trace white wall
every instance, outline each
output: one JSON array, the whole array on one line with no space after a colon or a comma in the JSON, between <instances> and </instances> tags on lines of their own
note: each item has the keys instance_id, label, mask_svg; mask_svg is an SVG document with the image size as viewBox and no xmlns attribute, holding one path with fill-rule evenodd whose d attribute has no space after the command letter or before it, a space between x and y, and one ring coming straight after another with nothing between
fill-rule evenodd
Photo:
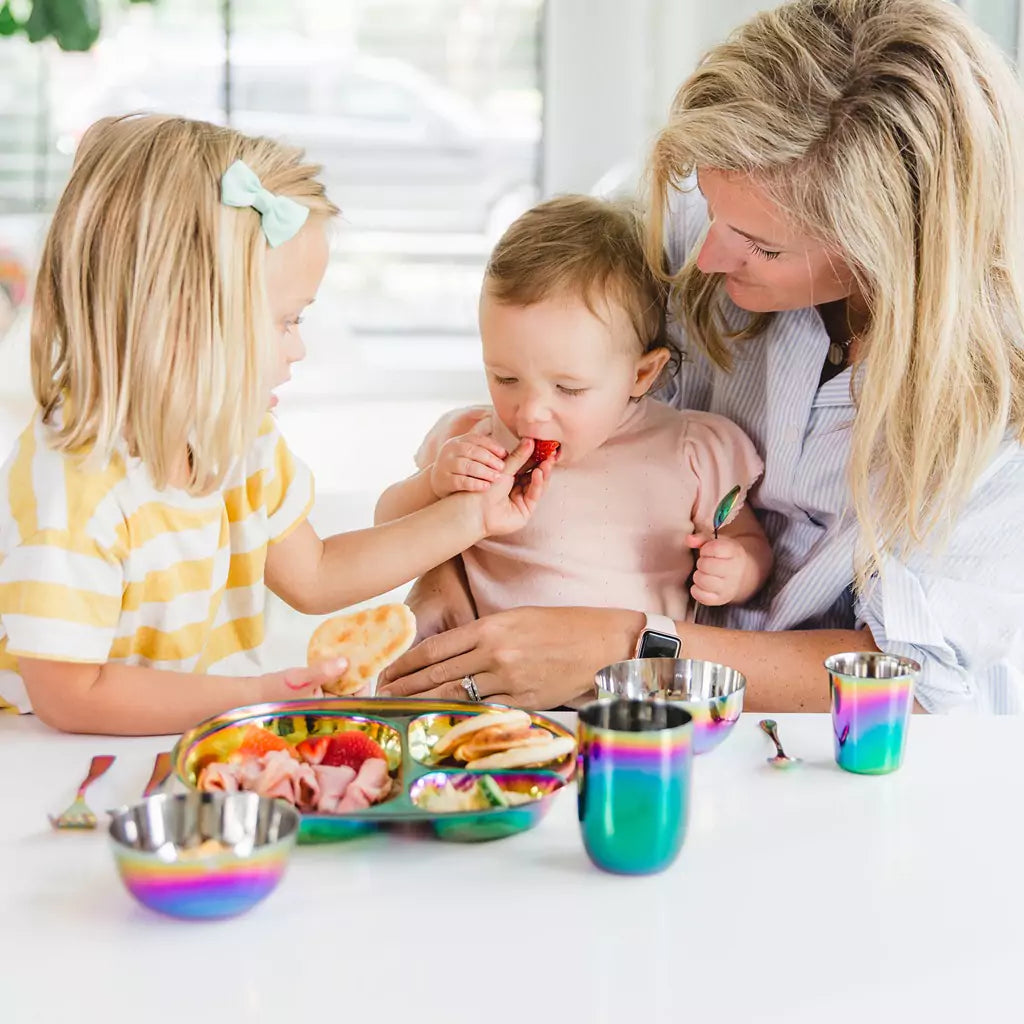
<instances>
[{"instance_id":1,"label":"white wall","mask_svg":"<svg viewBox=\"0 0 1024 1024\"><path fill-rule=\"evenodd\" d=\"M543 192L588 191L605 172L624 161L642 161L650 139L663 120L677 86L696 65L703 52L754 13L775 5L764 0L721 0L713 4L681 0L547 0L544 80L545 92L545 130L543 168Z\"/></svg>"},{"instance_id":2,"label":"white wall","mask_svg":"<svg viewBox=\"0 0 1024 1024\"><path fill-rule=\"evenodd\" d=\"M958 4L968 12L974 20L998 42L1010 56L1020 58L1024 37L1024 20L1021 16L1022 0L957 0Z\"/></svg>"}]
</instances>

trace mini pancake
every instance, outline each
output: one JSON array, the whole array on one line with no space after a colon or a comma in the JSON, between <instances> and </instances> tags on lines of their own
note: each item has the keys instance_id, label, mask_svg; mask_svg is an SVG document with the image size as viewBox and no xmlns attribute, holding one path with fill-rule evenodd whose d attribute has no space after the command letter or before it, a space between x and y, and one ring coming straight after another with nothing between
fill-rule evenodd
<instances>
[{"instance_id":1,"label":"mini pancake","mask_svg":"<svg viewBox=\"0 0 1024 1024\"><path fill-rule=\"evenodd\" d=\"M548 743L553 736L548 730L538 726L532 726L524 730L520 727L492 726L487 729L481 730L473 734L456 748L453 755L457 760L468 762L509 749Z\"/></svg>"},{"instance_id":2,"label":"mini pancake","mask_svg":"<svg viewBox=\"0 0 1024 1024\"><path fill-rule=\"evenodd\" d=\"M487 712L469 717L451 728L437 741L432 750L432 754L435 759L441 759L450 755L463 743L480 730L497 727L526 730L531 727L531 719L528 713L515 709L504 711Z\"/></svg>"},{"instance_id":3,"label":"mini pancake","mask_svg":"<svg viewBox=\"0 0 1024 1024\"><path fill-rule=\"evenodd\" d=\"M466 764L466 769L509 769L545 765L564 757L575 749L575 743L571 737L558 737L552 736L550 742L518 747L489 755Z\"/></svg>"}]
</instances>

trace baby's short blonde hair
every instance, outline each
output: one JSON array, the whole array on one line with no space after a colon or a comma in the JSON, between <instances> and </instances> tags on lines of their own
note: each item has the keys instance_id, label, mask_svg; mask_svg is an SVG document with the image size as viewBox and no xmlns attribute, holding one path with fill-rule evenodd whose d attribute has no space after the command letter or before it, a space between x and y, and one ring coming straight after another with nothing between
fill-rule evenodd
<instances>
[{"instance_id":1,"label":"baby's short blonde hair","mask_svg":"<svg viewBox=\"0 0 1024 1024\"><path fill-rule=\"evenodd\" d=\"M134 115L97 121L82 140L68 184L58 204L45 243L37 281L31 331L33 388L44 419L52 425L57 450L109 457L121 441L146 464L157 487L166 486L188 452L190 494L205 494L219 488L230 465L250 447L267 412L268 378L276 344L264 283L265 238L255 209L226 207L220 200L220 177L235 160L244 160L268 190L306 205L313 215L329 217L338 212L300 150L218 126L171 116Z\"/></svg>"},{"instance_id":2,"label":"baby's short blonde hair","mask_svg":"<svg viewBox=\"0 0 1024 1024\"><path fill-rule=\"evenodd\" d=\"M501 303L526 307L558 294L579 295L594 314L600 315L602 302L615 301L628 315L642 353L664 347L673 349L665 334L666 285L652 272L645 257L643 225L633 205L581 195L564 195L537 205L516 220L497 243L486 268L485 284L488 294Z\"/></svg>"}]
</instances>

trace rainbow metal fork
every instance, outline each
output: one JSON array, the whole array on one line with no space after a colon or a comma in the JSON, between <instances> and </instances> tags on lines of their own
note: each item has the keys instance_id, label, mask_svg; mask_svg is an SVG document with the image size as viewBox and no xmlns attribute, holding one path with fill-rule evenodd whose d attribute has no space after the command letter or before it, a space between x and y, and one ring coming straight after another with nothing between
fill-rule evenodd
<instances>
[{"instance_id":1,"label":"rainbow metal fork","mask_svg":"<svg viewBox=\"0 0 1024 1024\"><path fill-rule=\"evenodd\" d=\"M88 787L108 770L115 761L114 755L97 755L92 758L89 773L80 786L74 801L60 816L56 817L48 815L51 825L56 829L94 829L97 824L96 816L85 802L84 796Z\"/></svg>"},{"instance_id":2,"label":"rainbow metal fork","mask_svg":"<svg viewBox=\"0 0 1024 1024\"><path fill-rule=\"evenodd\" d=\"M151 777L142 794L144 798L159 792L166 782L170 774L172 766L170 751L157 753Z\"/></svg>"}]
</instances>

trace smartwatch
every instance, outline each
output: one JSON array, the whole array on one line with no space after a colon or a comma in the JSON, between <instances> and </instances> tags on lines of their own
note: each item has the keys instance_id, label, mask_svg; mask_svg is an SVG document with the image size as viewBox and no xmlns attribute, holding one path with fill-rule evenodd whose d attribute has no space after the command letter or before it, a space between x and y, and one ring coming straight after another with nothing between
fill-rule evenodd
<instances>
[{"instance_id":1,"label":"smartwatch","mask_svg":"<svg viewBox=\"0 0 1024 1024\"><path fill-rule=\"evenodd\" d=\"M645 626L638 638L634 658L678 658L682 645L674 622L669 616L647 613Z\"/></svg>"}]
</instances>

